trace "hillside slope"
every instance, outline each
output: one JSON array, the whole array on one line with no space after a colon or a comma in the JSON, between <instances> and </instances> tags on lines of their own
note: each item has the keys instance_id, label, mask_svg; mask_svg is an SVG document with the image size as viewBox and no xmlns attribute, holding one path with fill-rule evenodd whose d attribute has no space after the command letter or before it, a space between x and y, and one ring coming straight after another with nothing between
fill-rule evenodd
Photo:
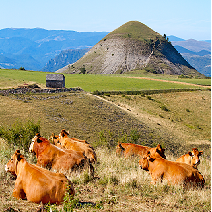
<instances>
[{"instance_id":1,"label":"hillside slope","mask_svg":"<svg viewBox=\"0 0 212 212\"><path fill-rule=\"evenodd\" d=\"M200 75L176 50L168 40L145 25L137 21L131 21L126 23L106 36L99 42L87 53L70 67L67 66L57 71L57 73L80 73L80 68L84 67L88 73L97 74L119 74L128 72L137 69L144 69L149 72L155 73L195 75Z\"/></svg>"}]
</instances>

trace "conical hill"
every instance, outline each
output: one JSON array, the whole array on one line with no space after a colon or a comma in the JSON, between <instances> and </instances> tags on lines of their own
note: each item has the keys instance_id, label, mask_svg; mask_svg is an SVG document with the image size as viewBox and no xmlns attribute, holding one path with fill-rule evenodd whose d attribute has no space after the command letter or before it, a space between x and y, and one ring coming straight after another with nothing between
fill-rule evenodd
<instances>
[{"instance_id":1,"label":"conical hill","mask_svg":"<svg viewBox=\"0 0 212 212\"><path fill-rule=\"evenodd\" d=\"M167 39L140 22L136 21L130 21L116 29L107 35L79 60L73 64L68 65L56 72L61 73L80 73L84 71L91 74L120 74L132 71L133 70L145 70L149 72L160 74L175 74L194 75L202 75L194 69L177 51Z\"/></svg>"}]
</instances>

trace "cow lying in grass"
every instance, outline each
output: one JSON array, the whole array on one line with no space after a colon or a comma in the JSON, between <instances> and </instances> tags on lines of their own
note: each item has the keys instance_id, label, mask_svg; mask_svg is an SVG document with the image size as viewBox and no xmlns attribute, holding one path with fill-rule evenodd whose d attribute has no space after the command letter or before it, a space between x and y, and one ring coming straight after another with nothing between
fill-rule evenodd
<instances>
[{"instance_id":1,"label":"cow lying in grass","mask_svg":"<svg viewBox=\"0 0 212 212\"><path fill-rule=\"evenodd\" d=\"M84 156L83 152L68 150L61 149L56 146L52 144L45 138L41 137L39 133L37 133L35 137L31 140L33 141L30 146L29 151L29 152L33 152L36 154L37 160L37 165L40 166L47 168L50 168L57 171L69 171L76 170L84 168L84 169L89 168L89 171L92 176L94 173L94 169L88 158Z\"/></svg>"},{"instance_id":2,"label":"cow lying in grass","mask_svg":"<svg viewBox=\"0 0 212 212\"><path fill-rule=\"evenodd\" d=\"M63 148L71 150L83 152L85 156L89 159L91 163L95 163L97 160L96 154L92 146L83 140L76 139L70 138L68 137L69 133L63 129L59 135L58 140L58 141Z\"/></svg>"},{"instance_id":3,"label":"cow lying in grass","mask_svg":"<svg viewBox=\"0 0 212 212\"><path fill-rule=\"evenodd\" d=\"M136 144L128 143L119 143L116 148L116 155L119 156L125 156L123 157L128 158L134 156L139 156L141 159L149 150L151 154L151 155L157 158L166 158L165 153L164 155L165 150L164 147L163 149L159 143L158 146L153 148Z\"/></svg>"},{"instance_id":4,"label":"cow lying in grass","mask_svg":"<svg viewBox=\"0 0 212 212\"><path fill-rule=\"evenodd\" d=\"M56 133L52 133L52 134L49 139L53 144L59 147L62 147L59 141L59 136L57 135L54 134ZM81 142L84 143L89 144L86 140L82 140L75 138L69 138L75 141ZM70 133L68 132L67 132L68 134Z\"/></svg>"},{"instance_id":5,"label":"cow lying in grass","mask_svg":"<svg viewBox=\"0 0 212 212\"><path fill-rule=\"evenodd\" d=\"M37 166L33 164L28 163L22 154L20 154L20 150L16 150L15 154L11 158L5 167L6 172L10 172L17 177L15 183L15 187L13 191L13 196L18 199L26 199L32 202L38 203L42 202L44 204L48 203L53 204L60 204L63 200L66 190L69 191L70 196L75 194L75 192L72 183L66 178L64 174L51 172L43 168Z\"/></svg>"},{"instance_id":6,"label":"cow lying in grass","mask_svg":"<svg viewBox=\"0 0 212 212\"><path fill-rule=\"evenodd\" d=\"M197 167L200 163L200 158L199 158L203 153L203 151L198 151L198 149L197 148L193 148L192 151L187 153L188 154L183 155L175 161L180 162L182 162L188 164L197 169Z\"/></svg>"},{"instance_id":7,"label":"cow lying in grass","mask_svg":"<svg viewBox=\"0 0 212 212\"><path fill-rule=\"evenodd\" d=\"M139 162L139 166L144 170L149 171L149 172L151 176L151 183L154 184L157 182L160 182L165 181L169 184L174 185L180 184L184 186L185 187L193 186L197 186L204 187L205 180L198 170L187 164L178 162L169 161L165 159L159 158L155 158L150 155L149 151Z\"/></svg>"}]
</instances>

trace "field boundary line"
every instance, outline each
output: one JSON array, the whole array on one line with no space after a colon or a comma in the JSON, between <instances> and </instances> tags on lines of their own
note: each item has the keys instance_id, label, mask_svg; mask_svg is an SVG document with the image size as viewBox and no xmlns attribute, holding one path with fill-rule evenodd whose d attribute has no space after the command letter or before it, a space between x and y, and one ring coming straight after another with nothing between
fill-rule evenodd
<instances>
[{"instance_id":1,"label":"field boundary line","mask_svg":"<svg viewBox=\"0 0 212 212\"><path fill-rule=\"evenodd\" d=\"M201 87L207 88L211 88L211 86L207 86L195 84L184 82L176 81L172 81L160 79L157 79L145 77L126 77L129 78L143 79L156 81L167 82L180 84L189 85Z\"/></svg>"}]
</instances>

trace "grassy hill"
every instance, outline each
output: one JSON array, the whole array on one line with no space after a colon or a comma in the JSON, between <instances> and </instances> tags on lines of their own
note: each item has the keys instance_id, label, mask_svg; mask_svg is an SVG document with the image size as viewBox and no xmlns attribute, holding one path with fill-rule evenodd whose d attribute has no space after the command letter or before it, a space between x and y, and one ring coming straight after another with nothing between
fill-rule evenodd
<instances>
[{"instance_id":1,"label":"grassy hill","mask_svg":"<svg viewBox=\"0 0 212 212\"><path fill-rule=\"evenodd\" d=\"M105 36L102 40L113 38L117 36L117 37L130 38L137 40L144 41L149 41L150 39L154 40L159 39L157 38L163 39L162 36L158 33L157 33L150 28L144 24L140 22L136 21L132 21L128 22L111 32Z\"/></svg>"},{"instance_id":2,"label":"grassy hill","mask_svg":"<svg viewBox=\"0 0 212 212\"><path fill-rule=\"evenodd\" d=\"M176 50L168 40L166 36L162 36L143 24L137 21L131 21L126 23L107 35L79 60L73 64L58 70L57 73L80 73L82 68L86 70L86 73L93 74L119 74L128 73L134 70L144 70L151 73L160 74L167 74L178 75L182 74L192 76L204 77L192 67Z\"/></svg>"}]
</instances>

